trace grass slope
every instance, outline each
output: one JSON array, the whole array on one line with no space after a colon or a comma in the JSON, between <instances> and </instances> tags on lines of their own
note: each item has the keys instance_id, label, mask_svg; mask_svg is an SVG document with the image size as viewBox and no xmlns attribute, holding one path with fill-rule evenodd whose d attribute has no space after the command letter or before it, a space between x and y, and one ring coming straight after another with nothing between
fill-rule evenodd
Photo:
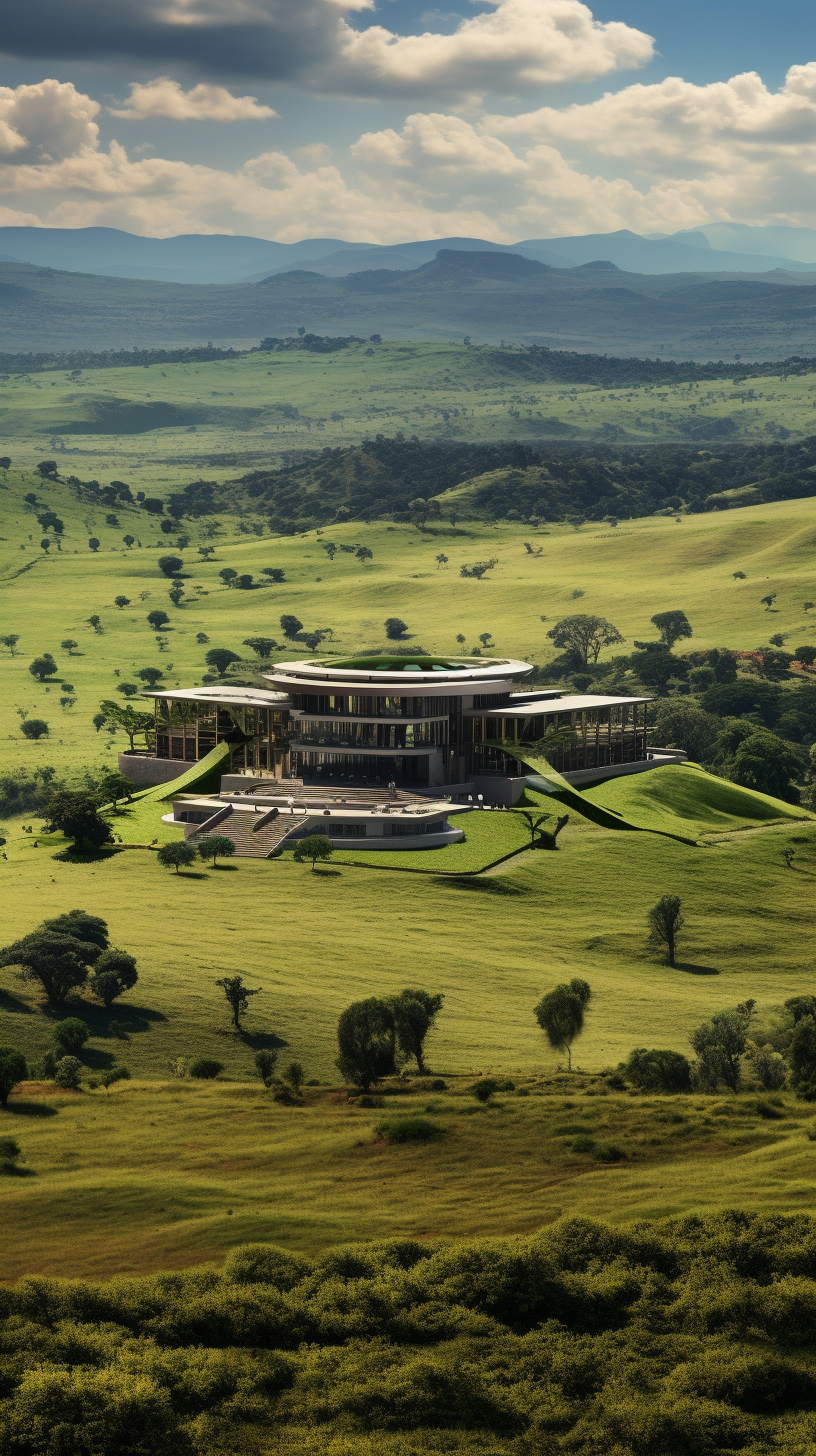
<instances>
[{"instance_id":1,"label":"grass slope","mask_svg":"<svg viewBox=\"0 0 816 1456\"><path fill-rule=\"evenodd\" d=\"M281 1108L257 1085L175 1083L118 1085L109 1092L45 1095L37 1084L14 1095L1 1126L23 1145L29 1176L5 1182L4 1278L12 1279L28 1273L104 1278L219 1259L234 1244L267 1240L309 1254L355 1239L526 1234L566 1214L613 1221L709 1213L733 1206L762 1213L800 1212L814 1196L810 1109L786 1095L774 1100L772 1121L756 1109L759 1098L628 1097L579 1076L520 1082L530 1095L501 1094L487 1110L474 1104L466 1079L452 1082L447 1093L387 1096L385 1111L362 1109L332 1091L307 1089L304 1108ZM429 1115L444 1135L432 1143L387 1147L375 1137L377 1123L401 1111ZM619 1150L623 1158L613 1164L570 1148L579 1134Z\"/></svg>"},{"instance_id":2,"label":"grass slope","mask_svg":"<svg viewBox=\"0 0 816 1456\"><path fill-rule=\"evenodd\" d=\"M803 819L807 812L768 796L739 786L708 773L697 765L666 766L630 776L617 778L579 790L581 798L621 817L622 821L638 828L696 838L700 835L752 827L771 821Z\"/></svg>"}]
</instances>

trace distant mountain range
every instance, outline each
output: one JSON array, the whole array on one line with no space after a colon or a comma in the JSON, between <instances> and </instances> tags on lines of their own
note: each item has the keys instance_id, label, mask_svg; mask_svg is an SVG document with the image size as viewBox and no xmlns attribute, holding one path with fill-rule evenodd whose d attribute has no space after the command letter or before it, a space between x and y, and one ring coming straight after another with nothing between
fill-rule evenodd
<instances>
[{"instance_id":1,"label":"distant mountain range","mask_svg":"<svg viewBox=\"0 0 816 1456\"><path fill-rule=\"evenodd\" d=\"M4 310L4 349L10 353L190 345L256 343L265 336L286 337L301 329L313 334L441 341L470 335L474 342L498 343L502 340L589 352L681 359L777 359L812 354L816 327L816 274L799 271L648 274L622 271L611 261L592 261L561 268L503 249L465 249L440 248L432 259L405 271L382 267L328 277L310 264L267 275L262 281L233 284L189 284L102 276L19 263L0 264L0 297ZM193 241L221 245L252 240L200 238Z\"/></svg>"},{"instance_id":2,"label":"distant mountain range","mask_svg":"<svg viewBox=\"0 0 816 1456\"><path fill-rule=\"evenodd\" d=\"M506 246L476 238L444 238L384 246L355 243L333 238L311 238L291 245L244 236L192 234L168 238L142 237L112 228L67 229L23 227L0 227L0 259L104 276L192 284L229 284L258 281L270 275L304 268L329 278L374 269L409 271L433 260L439 250L511 253L563 270L594 261L609 261L625 271L649 275L704 272L756 274L773 270L816 271L816 229L714 224L664 237L644 237L630 231L528 240Z\"/></svg>"}]
</instances>

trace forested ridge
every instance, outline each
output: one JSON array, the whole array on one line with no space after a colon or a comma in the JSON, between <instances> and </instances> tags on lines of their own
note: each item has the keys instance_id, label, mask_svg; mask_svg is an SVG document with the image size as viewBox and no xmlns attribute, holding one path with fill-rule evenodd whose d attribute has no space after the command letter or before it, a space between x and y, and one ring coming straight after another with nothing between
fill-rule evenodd
<instances>
[{"instance_id":1,"label":"forested ridge","mask_svg":"<svg viewBox=\"0 0 816 1456\"><path fill-rule=\"evenodd\" d=\"M196 481L176 496L187 515L200 516L239 507L269 516L273 530L283 532L306 529L338 519L390 518L408 521L415 500L430 501L471 481L473 485L461 501L440 502L442 514L462 517L561 520L576 512L595 520L647 515L664 508L710 509L733 502L710 499L724 492L752 488L742 500L746 504L804 497L816 493L816 435L797 442L775 442L702 449L674 444L641 446L562 443L547 445L429 442L379 436L358 446L291 453L281 466L251 472L230 483Z\"/></svg>"},{"instance_id":2,"label":"forested ridge","mask_svg":"<svg viewBox=\"0 0 816 1456\"><path fill-rule=\"evenodd\" d=\"M613 1228L581 1218L563 1220L528 1237L482 1238L433 1244L401 1238L337 1248L313 1260L267 1244L233 1248L224 1266L91 1283L34 1277L1 1291L3 1371L0 1442L10 1456L211 1456L215 1453L411 1453L466 1452L512 1456L724 1456L735 1451L805 1454L816 1440L816 1224L810 1217L726 1213Z\"/></svg>"}]
</instances>

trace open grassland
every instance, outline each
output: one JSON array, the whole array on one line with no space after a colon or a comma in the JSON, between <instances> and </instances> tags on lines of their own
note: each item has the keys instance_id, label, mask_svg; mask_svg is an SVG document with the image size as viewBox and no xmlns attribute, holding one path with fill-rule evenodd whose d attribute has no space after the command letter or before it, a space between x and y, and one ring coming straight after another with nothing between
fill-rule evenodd
<instances>
[{"instance_id":1,"label":"open grassland","mask_svg":"<svg viewBox=\"0 0 816 1456\"><path fill-rule=\"evenodd\" d=\"M576 975L590 981L594 998L578 1056L591 1069L618 1064L636 1044L688 1050L689 1032L712 1012L753 996L763 1011L811 988L816 965L811 937L816 861L816 828L811 819L732 831L703 848L652 834L609 831L572 816L555 852L525 851L486 876L406 874L358 864L332 864L314 871L285 857L270 861L243 860L179 874L163 869L149 850L127 849L90 863L54 859L55 847L26 834L10 840L3 865L6 941L30 931L41 918L79 906L108 920L112 943L127 948L139 961L139 985L108 1012L84 995L65 1004L93 1030L84 1053L90 1073L124 1061L135 1076L164 1077L174 1057L215 1056L233 1077L252 1078L254 1050L272 1045L304 1064L307 1077L333 1078L337 1015L352 1001L417 985L446 995L430 1063L442 1072L529 1073L557 1065L534 1021L533 1008L548 987ZM3 1039L35 1057L50 1045L53 1016L44 1013L34 987L9 967L1 972ZM674 970L646 948L646 912L664 892L681 895L687 923ZM238 971L262 993L253 999L244 1035L233 1034L217 978ZM502 828L511 815L480 815ZM783 850L795 851L791 869L785 865Z\"/></svg>"},{"instance_id":2,"label":"open grassland","mask_svg":"<svg viewBox=\"0 0 816 1456\"><path fill-rule=\"evenodd\" d=\"M363 1109L335 1090L307 1088L304 1107L282 1108L259 1085L122 1083L109 1091L57 1094L39 1083L19 1089L1 1123L24 1148L23 1176L4 1179L4 1279L32 1272L95 1278L179 1267L219 1258L234 1244L267 1241L310 1255L347 1241L530 1233L564 1215L623 1220L709 1213L733 1206L760 1213L809 1211L816 1193L812 1109L787 1095L653 1097L611 1092L602 1080L565 1076L520 1081L486 1108L474 1102L465 1079L452 1081L445 1093L429 1093L424 1083L389 1087L382 1109ZM441 1134L429 1143L387 1146L376 1131L380 1123L405 1112L429 1117Z\"/></svg>"},{"instance_id":3,"label":"open grassland","mask_svg":"<svg viewBox=\"0 0 816 1456\"><path fill-rule=\"evenodd\" d=\"M8 767L52 763L60 771L113 759L127 740L95 731L91 721L100 703L145 665L161 667L167 687L200 683L207 645L196 642L198 633L251 659L243 639L258 634L278 636L277 659L303 655L303 647L285 650L278 622L282 613L294 613L308 629L331 628L326 649L340 654L384 644L384 618L397 614L408 623L410 642L432 652L458 652L457 634L465 635L467 652L489 630L497 652L544 664L554 654L545 632L560 617L576 611L599 613L615 623L629 642L654 635L649 619L657 610L685 609L695 631L690 647L754 647L783 631L791 646L812 640L814 627L802 603L813 595L812 571L816 538L816 505L813 498L745 508L734 512L629 520L616 527L554 525L545 530L503 523L418 531L413 526L353 523L295 537L260 538L238 534L236 518L223 516L214 559L203 563L195 547L204 539L199 523L183 524L191 544L183 551L185 596L181 607L172 606L156 557L174 549L174 537L160 535L156 518L132 507L116 510L117 526L106 524L105 511L78 503L65 488L10 470L2 497L5 513L0 562L5 598L5 631L20 634L15 657L4 656L4 691L0 727ZM41 551L39 523L22 498L31 490L66 522L61 550ZM251 591L227 590L218 574L226 566L260 580L263 566L283 568L285 583ZM27 669L33 657L51 651L60 669L52 685L38 684ZM21 736L18 709L50 722L50 738L32 744ZM160 651L146 615L157 607L171 615L166 651ZM461 578L460 565L494 557L498 564L481 580ZM364 564L340 548L331 561L320 543L371 548L374 559ZM129 552L122 543L125 533L143 541ZM770 592L778 594L769 612L759 600ZM70 655L59 646L68 637L79 643ZM101 633L87 623L94 613L101 617ZM113 604L117 594L130 599L123 610ZM86 544L92 536L102 543L95 553ZM525 540L543 553L530 555Z\"/></svg>"},{"instance_id":4,"label":"open grassland","mask_svg":"<svg viewBox=\"0 0 816 1456\"><path fill-rule=\"evenodd\" d=\"M797 436L812 433L816 424L816 376L809 375L617 388L541 383L510 374L492 352L452 344L387 342L374 348L362 342L329 355L304 352L256 353L232 360L53 373L6 377L0 383L0 435L15 463L30 468L56 449L65 473L132 478L134 489L176 480L179 470L225 479L239 465L265 464L286 450L354 444L375 433L415 435L424 440L480 441L615 438L620 431L632 442L671 440L773 439L783 431Z\"/></svg>"}]
</instances>

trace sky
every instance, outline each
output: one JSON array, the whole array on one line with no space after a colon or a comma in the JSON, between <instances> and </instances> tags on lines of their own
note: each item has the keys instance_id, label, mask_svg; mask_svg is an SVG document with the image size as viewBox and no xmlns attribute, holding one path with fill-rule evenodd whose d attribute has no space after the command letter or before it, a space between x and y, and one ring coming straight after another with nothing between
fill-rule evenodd
<instances>
[{"instance_id":1,"label":"sky","mask_svg":"<svg viewBox=\"0 0 816 1456\"><path fill-rule=\"evenodd\" d=\"M595 7L573 0L361 0L71 0L6 0L0 56L0 224L58 227L110 226L149 236L224 232L292 242L312 236L376 243L470 235L502 243L628 228L640 233L668 233L716 222L816 227L816 11L811 0L597 0Z\"/></svg>"}]
</instances>

